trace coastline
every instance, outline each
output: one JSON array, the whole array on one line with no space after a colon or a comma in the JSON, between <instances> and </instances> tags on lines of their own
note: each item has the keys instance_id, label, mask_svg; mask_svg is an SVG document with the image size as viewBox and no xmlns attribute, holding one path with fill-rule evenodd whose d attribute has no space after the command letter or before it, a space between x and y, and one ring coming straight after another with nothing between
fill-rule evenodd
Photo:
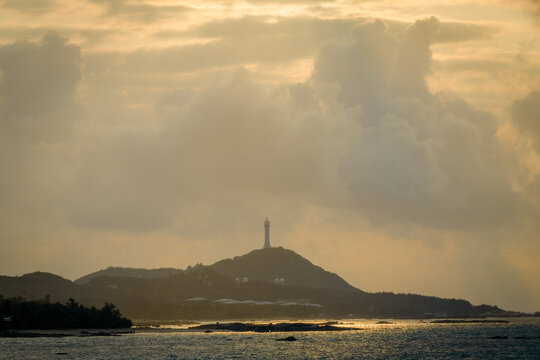
<instances>
[{"instance_id":1,"label":"coastline","mask_svg":"<svg viewBox=\"0 0 540 360\"><path fill-rule=\"evenodd\" d=\"M329 332L358 331L375 326L391 326L400 325L400 322L417 320L421 324L436 326L453 325L502 325L507 324L513 320L524 319L522 317L514 318L491 318L487 319L481 318L474 319L466 318L458 318L406 319L395 318L387 319L380 318L364 319L320 320L320 321L308 320L297 321L277 320L270 321L266 320L235 321L225 322L194 322L184 323L176 321L182 325L174 325L174 321L163 321L164 324L157 324L159 321L152 321L157 325L147 326L134 326L130 328L108 329L40 329L10 330L0 334L0 338L4 338L61 337L97 337L116 336L151 333L220 333L227 332L231 333L254 332L262 333L267 332L277 333L292 332Z\"/></svg>"},{"instance_id":2,"label":"coastline","mask_svg":"<svg viewBox=\"0 0 540 360\"><path fill-rule=\"evenodd\" d=\"M122 328L120 329L37 329L15 330L9 330L0 334L0 338L11 338L20 337L24 338L39 337L84 337L107 336L118 336L135 333L133 328Z\"/></svg>"}]
</instances>

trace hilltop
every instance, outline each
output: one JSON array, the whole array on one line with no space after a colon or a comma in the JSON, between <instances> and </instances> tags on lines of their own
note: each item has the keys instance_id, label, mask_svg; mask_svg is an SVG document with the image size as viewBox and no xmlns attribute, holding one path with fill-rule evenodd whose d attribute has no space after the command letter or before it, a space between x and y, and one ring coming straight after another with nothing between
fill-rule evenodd
<instances>
[{"instance_id":1,"label":"hilltop","mask_svg":"<svg viewBox=\"0 0 540 360\"><path fill-rule=\"evenodd\" d=\"M219 273L234 279L247 279L298 287L298 286L316 289L327 289L360 291L346 282L346 281L334 273L329 272L320 267L313 264L308 260L299 255L293 251L279 247L251 251L250 253L230 259L225 259L217 262L210 267Z\"/></svg>"},{"instance_id":2,"label":"hilltop","mask_svg":"<svg viewBox=\"0 0 540 360\"><path fill-rule=\"evenodd\" d=\"M43 272L35 272L13 277L5 276L0 276L0 295L6 297L22 297L28 299L37 299L44 298L48 295L54 294L56 298L66 301L70 298L75 298L81 296L81 288L71 281L54 274Z\"/></svg>"}]
</instances>

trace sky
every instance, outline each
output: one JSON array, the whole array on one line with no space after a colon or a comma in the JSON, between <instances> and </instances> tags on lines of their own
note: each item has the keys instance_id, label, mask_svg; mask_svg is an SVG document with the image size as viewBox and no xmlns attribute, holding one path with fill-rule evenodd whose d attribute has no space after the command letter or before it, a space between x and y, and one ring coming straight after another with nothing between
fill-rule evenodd
<instances>
[{"instance_id":1,"label":"sky","mask_svg":"<svg viewBox=\"0 0 540 360\"><path fill-rule=\"evenodd\" d=\"M73 279L109 266L184 268L199 262L207 264L263 247L265 217L271 219L271 245L289 248L367 292L387 291L466 299L475 304L489 304L512 310L540 312L540 0L334 0L157 1L147 0L0 0L0 274L13 276L40 270Z\"/></svg>"}]
</instances>

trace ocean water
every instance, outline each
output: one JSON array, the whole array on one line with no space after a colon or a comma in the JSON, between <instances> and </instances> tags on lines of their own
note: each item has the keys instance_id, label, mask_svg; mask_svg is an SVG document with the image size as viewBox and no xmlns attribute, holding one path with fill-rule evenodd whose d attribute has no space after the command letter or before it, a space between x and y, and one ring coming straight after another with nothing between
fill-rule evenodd
<instances>
[{"instance_id":1,"label":"ocean water","mask_svg":"<svg viewBox=\"0 0 540 360\"><path fill-rule=\"evenodd\" d=\"M116 337L15 338L0 338L0 359L540 359L540 319L512 319L509 323L483 324L433 324L428 321L406 320L390 320L394 324L377 324L377 320L363 320L347 321L346 326L359 327L363 330L331 332L255 333L232 333L154 332L129 334ZM278 342L274 340L292 335L298 340L291 342ZM495 336L506 336L508 339L490 339Z\"/></svg>"}]
</instances>

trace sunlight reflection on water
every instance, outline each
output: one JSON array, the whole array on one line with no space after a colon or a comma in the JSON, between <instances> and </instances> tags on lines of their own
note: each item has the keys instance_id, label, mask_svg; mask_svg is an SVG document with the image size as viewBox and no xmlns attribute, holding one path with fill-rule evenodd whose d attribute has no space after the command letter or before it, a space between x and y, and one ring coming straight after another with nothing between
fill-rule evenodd
<instances>
[{"instance_id":1,"label":"sunlight reflection on water","mask_svg":"<svg viewBox=\"0 0 540 360\"><path fill-rule=\"evenodd\" d=\"M211 333L169 332L138 333L119 337L99 337L29 338L0 338L0 358L5 359L240 359L248 358L257 359L285 358L290 359L370 359L393 358L411 359L422 358L484 358L497 359L516 358L531 359L540 358L540 319L513 319L509 323L497 324L433 324L428 321L408 320L386 320L391 324L377 323L379 320L345 320L340 326L357 327L363 329L342 332L238 333L216 332ZM275 339L293 335L298 340L293 342L276 342ZM508 336L504 340L490 339L495 336Z\"/></svg>"}]
</instances>

